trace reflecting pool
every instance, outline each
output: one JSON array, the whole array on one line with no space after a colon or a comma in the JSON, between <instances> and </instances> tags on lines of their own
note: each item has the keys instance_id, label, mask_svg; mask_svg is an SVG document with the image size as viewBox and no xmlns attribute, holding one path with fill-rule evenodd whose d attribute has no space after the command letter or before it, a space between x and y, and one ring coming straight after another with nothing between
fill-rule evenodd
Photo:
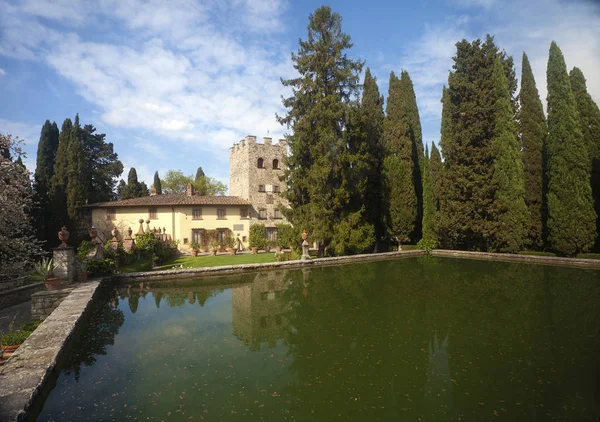
<instances>
[{"instance_id":1,"label":"reflecting pool","mask_svg":"<svg viewBox=\"0 0 600 422\"><path fill-rule=\"evenodd\" d=\"M516 263L421 257L337 266L251 273L198 279L120 285L107 290L96 302L93 313L60 365L60 373L37 419L45 421L114 420L307 421L436 420L597 420L600 416L600 271Z\"/></svg>"}]
</instances>

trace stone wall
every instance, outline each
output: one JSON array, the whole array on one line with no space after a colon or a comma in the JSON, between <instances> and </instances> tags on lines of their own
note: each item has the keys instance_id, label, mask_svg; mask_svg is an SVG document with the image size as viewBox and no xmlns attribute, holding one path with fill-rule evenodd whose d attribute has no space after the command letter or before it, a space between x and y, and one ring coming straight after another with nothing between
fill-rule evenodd
<instances>
[{"instance_id":1,"label":"stone wall","mask_svg":"<svg viewBox=\"0 0 600 422\"><path fill-rule=\"evenodd\" d=\"M279 179L284 175L284 158L287 153L287 143L281 138L277 144L273 144L271 138L263 138L263 144L256 143L256 136L248 136L243 140L237 143L230 149L230 195L239 196L250 201L253 205L250 214L250 223L261 223L268 227L274 227L279 223L287 222L280 211L279 218L275 218L275 210L281 206L288 207L288 203L281 195L286 189L286 184ZM278 161L278 168L273 168L274 159ZM262 157L263 167L258 167L258 163ZM261 210L265 211L261 218ZM264 188L261 192L260 186Z\"/></svg>"},{"instance_id":2,"label":"stone wall","mask_svg":"<svg viewBox=\"0 0 600 422\"><path fill-rule=\"evenodd\" d=\"M7 290L0 292L0 309L2 309L25 302L29 301L32 295L37 291L44 290L45 286L43 282L38 282L15 288L16 289Z\"/></svg>"},{"instance_id":3,"label":"stone wall","mask_svg":"<svg viewBox=\"0 0 600 422\"><path fill-rule=\"evenodd\" d=\"M71 292L75 288L64 288L66 289L54 290L47 290L34 293L31 297L31 316L32 320L45 320L60 304Z\"/></svg>"}]
</instances>

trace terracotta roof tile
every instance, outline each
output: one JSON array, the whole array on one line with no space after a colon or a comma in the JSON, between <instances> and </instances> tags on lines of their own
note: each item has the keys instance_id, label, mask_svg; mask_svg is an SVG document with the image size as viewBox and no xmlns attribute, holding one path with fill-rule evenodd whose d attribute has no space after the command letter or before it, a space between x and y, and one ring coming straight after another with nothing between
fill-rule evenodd
<instances>
[{"instance_id":1,"label":"terracotta roof tile","mask_svg":"<svg viewBox=\"0 0 600 422\"><path fill-rule=\"evenodd\" d=\"M197 195L189 196L185 193L172 193L122 200L89 204L88 207L92 208L109 207L126 207L149 206L193 205L252 205L249 201L243 199L236 196L203 196Z\"/></svg>"}]
</instances>

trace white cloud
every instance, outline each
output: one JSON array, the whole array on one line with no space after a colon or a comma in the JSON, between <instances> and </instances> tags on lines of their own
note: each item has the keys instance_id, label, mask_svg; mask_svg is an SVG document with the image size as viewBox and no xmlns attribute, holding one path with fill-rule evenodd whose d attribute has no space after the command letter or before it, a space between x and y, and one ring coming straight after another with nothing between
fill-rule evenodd
<instances>
[{"instance_id":1,"label":"white cloud","mask_svg":"<svg viewBox=\"0 0 600 422\"><path fill-rule=\"evenodd\" d=\"M0 68L0 76L3 76L7 73L3 70L5 69Z\"/></svg>"}]
</instances>

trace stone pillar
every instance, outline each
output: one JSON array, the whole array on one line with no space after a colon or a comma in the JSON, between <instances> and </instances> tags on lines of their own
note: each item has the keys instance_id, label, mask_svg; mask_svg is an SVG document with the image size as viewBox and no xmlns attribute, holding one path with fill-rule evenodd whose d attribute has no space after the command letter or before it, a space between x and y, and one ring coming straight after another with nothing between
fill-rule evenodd
<instances>
[{"instance_id":1,"label":"stone pillar","mask_svg":"<svg viewBox=\"0 0 600 422\"><path fill-rule=\"evenodd\" d=\"M71 283L75 280L76 270L76 260L74 251L74 247L61 247L53 249L53 261L56 266L55 272L55 276L66 282Z\"/></svg>"},{"instance_id":2,"label":"stone pillar","mask_svg":"<svg viewBox=\"0 0 600 422\"><path fill-rule=\"evenodd\" d=\"M308 234L305 229L302 234L302 240L303 238L302 247L302 255L300 259L303 261L309 260L311 259L309 253L309 245L307 241Z\"/></svg>"}]
</instances>

